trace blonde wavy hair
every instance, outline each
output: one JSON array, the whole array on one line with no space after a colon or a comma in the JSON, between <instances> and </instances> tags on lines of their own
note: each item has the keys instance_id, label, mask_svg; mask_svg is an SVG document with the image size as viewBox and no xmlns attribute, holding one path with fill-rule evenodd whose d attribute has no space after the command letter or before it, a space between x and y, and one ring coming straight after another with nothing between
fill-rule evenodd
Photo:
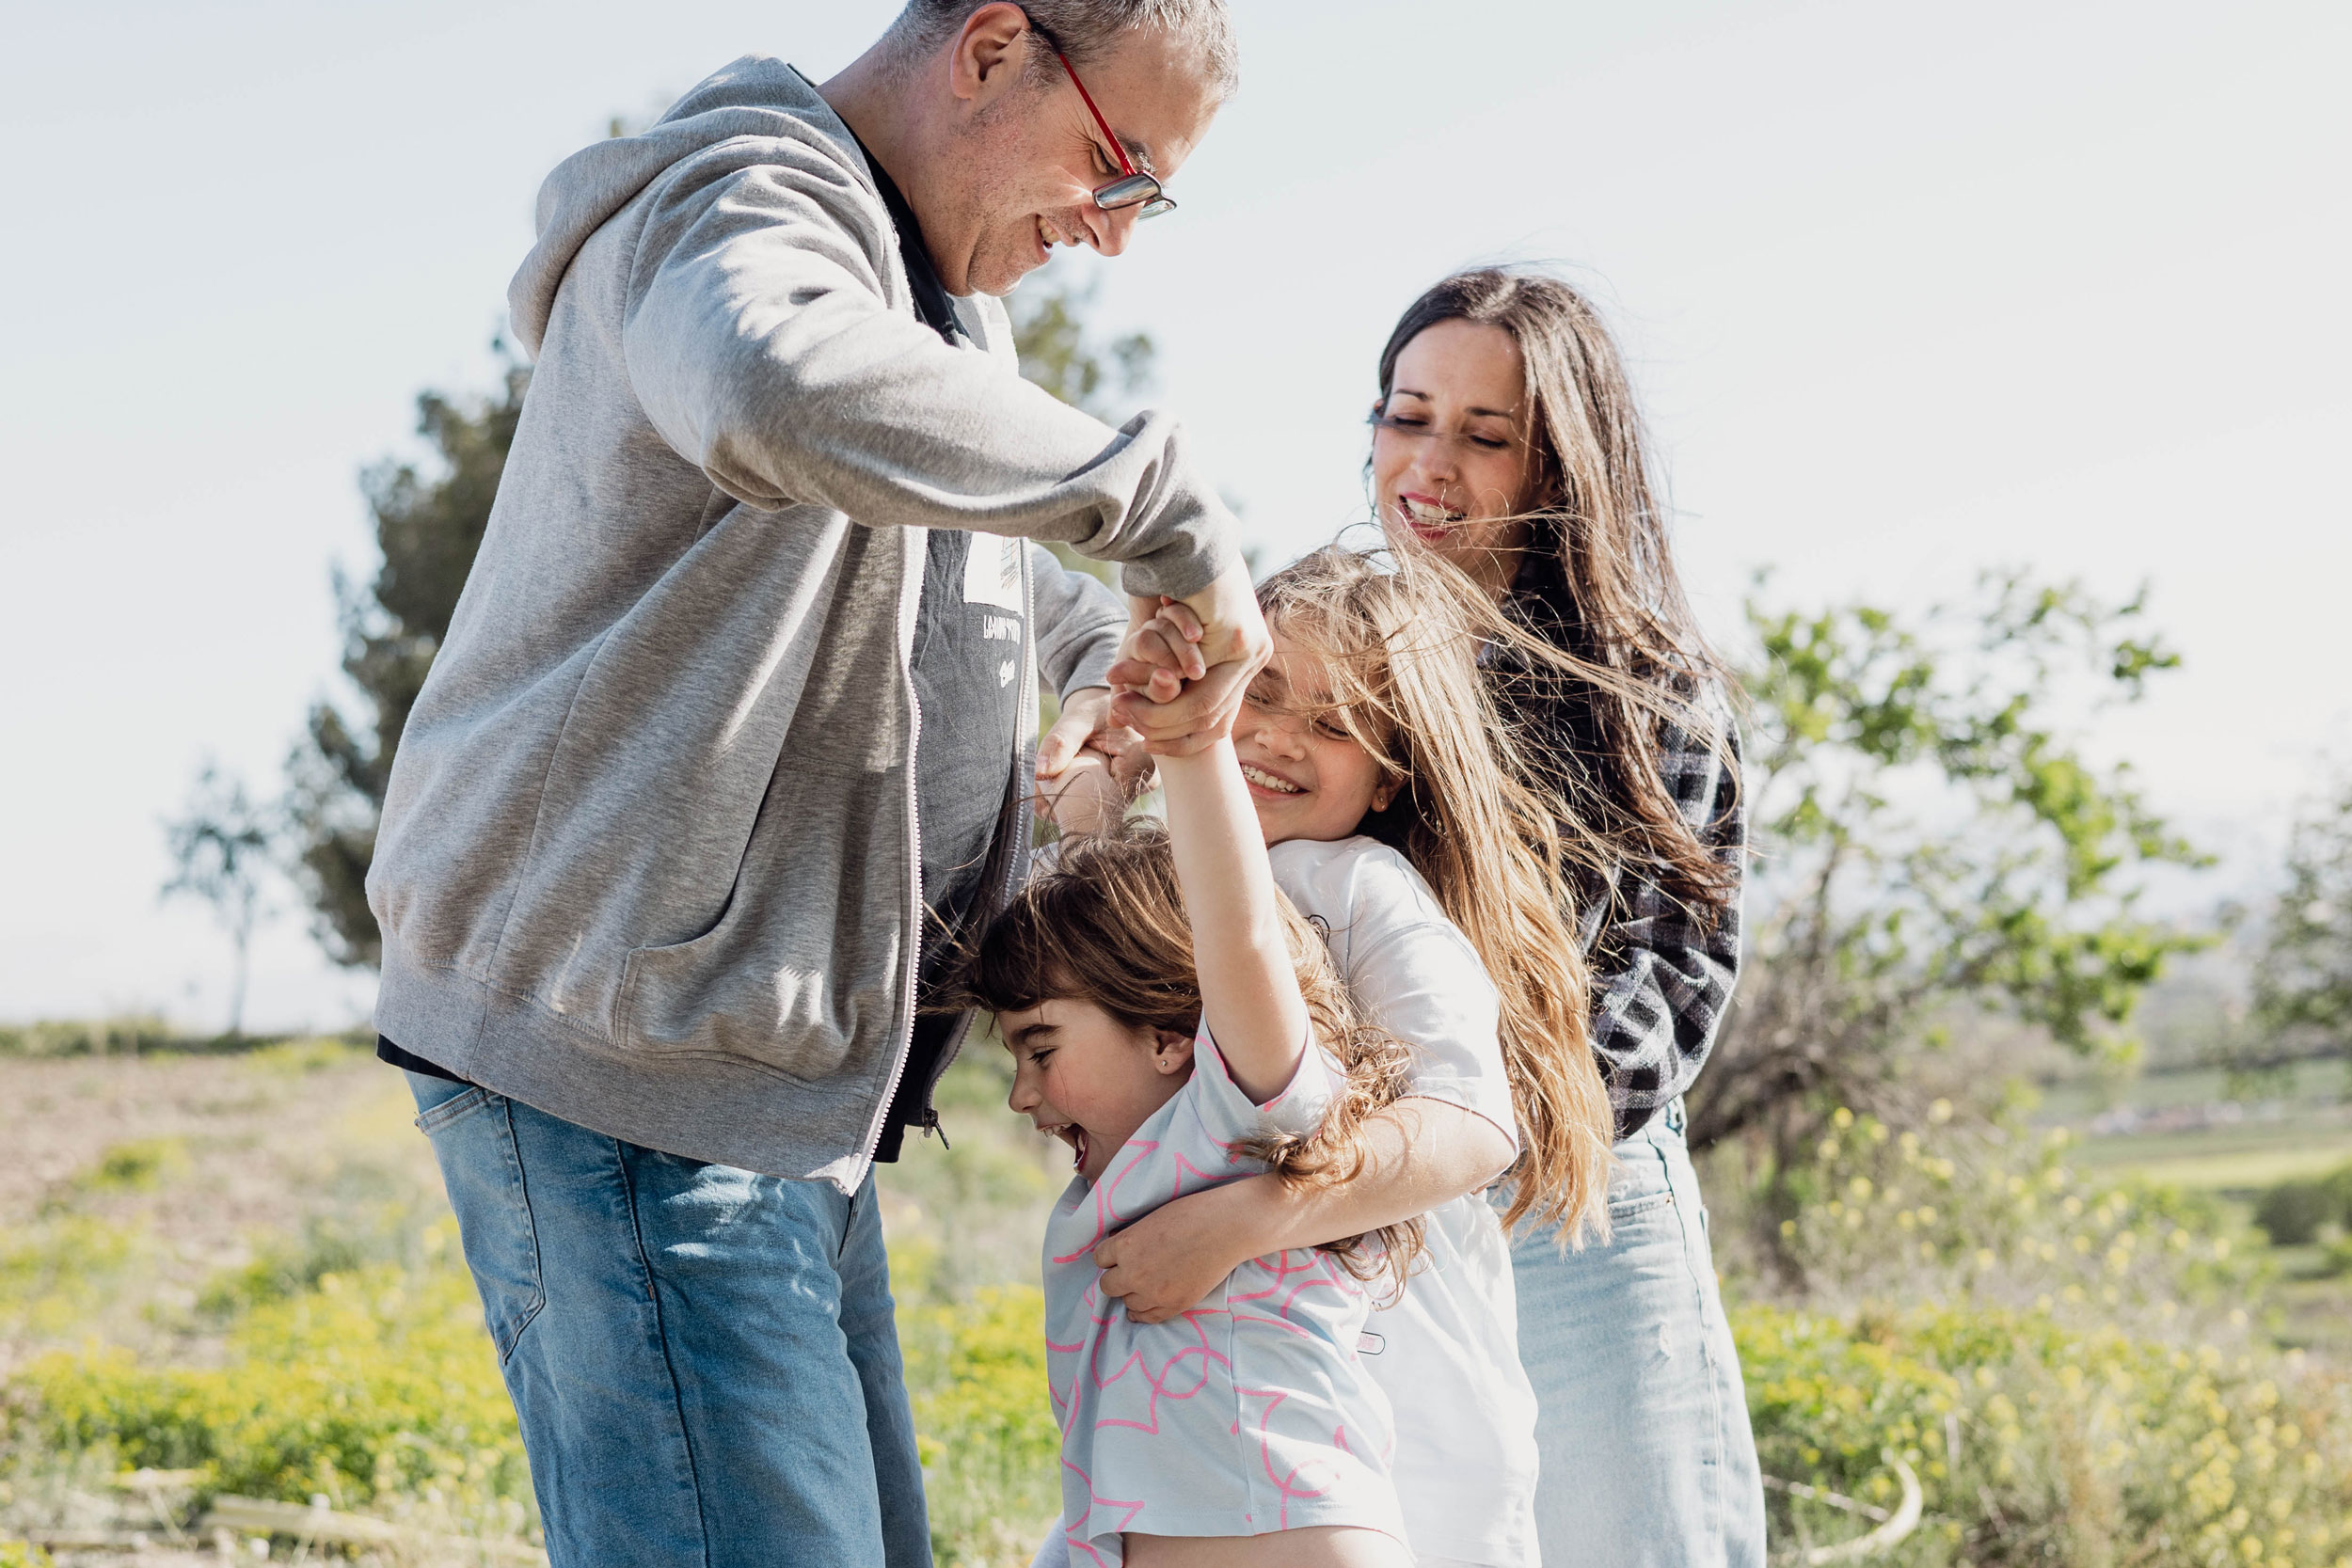
<instances>
[{"instance_id":1,"label":"blonde wavy hair","mask_svg":"<svg viewBox=\"0 0 2352 1568\"><path fill-rule=\"evenodd\" d=\"M1482 648L1504 647L1545 666L1559 657L1457 572L1417 552L1361 551L1332 546L1282 569L1259 586L1260 608L1290 654L1314 659L1329 684L1313 716L1344 728L1398 787L1391 801L1358 830L1395 847L1417 868L1484 961L1501 996L1501 1039L1523 1140L1504 1224L1557 1225L1565 1245L1581 1245L1587 1233L1604 1234L1615 1117L1591 1048L1590 987L1563 863L1601 871L1611 859L1609 846L1579 824L1495 700L1480 665Z\"/></svg>"},{"instance_id":2,"label":"blonde wavy hair","mask_svg":"<svg viewBox=\"0 0 2352 1568\"><path fill-rule=\"evenodd\" d=\"M1091 1003L1125 1026L1194 1033L1202 1008L1189 925L1167 831L1154 820L1137 818L1103 832L1061 840L1056 863L1035 875L967 949L958 983L941 1006L1018 1012L1052 999ZM1412 1057L1404 1042L1362 1024L1317 932L1282 898L1279 903L1286 942L1316 1038L1338 1056L1346 1081L1315 1135L1261 1140L1248 1149L1287 1184L1307 1188L1337 1187L1360 1176L1372 1161L1363 1132L1367 1117L1406 1094ZM1323 1245L1358 1279L1384 1278L1399 1291L1422 1247L1422 1223L1416 1219Z\"/></svg>"}]
</instances>

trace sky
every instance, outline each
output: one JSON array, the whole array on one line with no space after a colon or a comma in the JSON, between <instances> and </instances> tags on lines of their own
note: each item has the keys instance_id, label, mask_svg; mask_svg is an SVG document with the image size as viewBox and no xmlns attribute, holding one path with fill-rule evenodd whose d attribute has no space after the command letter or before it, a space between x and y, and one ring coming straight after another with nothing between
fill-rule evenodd
<instances>
[{"instance_id":1,"label":"sky","mask_svg":"<svg viewBox=\"0 0 2352 1568\"><path fill-rule=\"evenodd\" d=\"M1236 0L1244 88L1170 188L1183 206L1100 272L1099 324L1158 342L1155 403L1177 411L1269 562L1306 550L1366 513L1361 469L1375 357L1394 316L1431 280L1466 262L1554 264L1600 301L1623 340L1674 486L1678 551L1709 627L1729 641L1755 572L1789 606L1857 597L1910 609L1963 593L1983 568L2020 565L2122 598L2141 587L2185 667L2097 742L2136 766L2150 799L2226 856L2216 886L2259 887L2296 809L2352 760L2352 698L2335 659L2351 559L2352 139L2341 95L2352 67L2352 8L2324 1L1994 0L1963 8L1831 0L1508 0L1445 7L1378 0ZM886 0L626 6L603 0L91 4L11 8L0 38L0 1021L157 1008L196 1028L222 1023L228 945L200 907L157 899L168 869L161 826L207 759L272 791L310 704L339 691L332 570L373 567L358 470L388 454L415 457L415 393L488 388L506 279L529 245L532 196L548 169L619 115L640 120L739 54L775 53L820 78L853 58L896 10ZM291 897L258 938L249 1025L341 1027L366 1015L370 984L324 961Z\"/></svg>"}]
</instances>

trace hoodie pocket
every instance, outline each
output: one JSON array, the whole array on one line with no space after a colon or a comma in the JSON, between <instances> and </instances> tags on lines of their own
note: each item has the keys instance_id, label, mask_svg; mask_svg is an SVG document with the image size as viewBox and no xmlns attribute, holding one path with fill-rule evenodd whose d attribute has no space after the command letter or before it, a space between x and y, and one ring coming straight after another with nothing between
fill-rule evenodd
<instances>
[{"instance_id":1,"label":"hoodie pocket","mask_svg":"<svg viewBox=\"0 0 2352 1568\"><path fill-rule=\"evenodd\" d=\"M885 1047L897 1023L905 961L908 839L901 772L787 769L779 773L721 915L710 930L684 942L634 948L624 960L614 1036L625 1050L661 1055L719 1055L761 1066L806 1083L861 1070Z\"/></svg>"}]
</instances>

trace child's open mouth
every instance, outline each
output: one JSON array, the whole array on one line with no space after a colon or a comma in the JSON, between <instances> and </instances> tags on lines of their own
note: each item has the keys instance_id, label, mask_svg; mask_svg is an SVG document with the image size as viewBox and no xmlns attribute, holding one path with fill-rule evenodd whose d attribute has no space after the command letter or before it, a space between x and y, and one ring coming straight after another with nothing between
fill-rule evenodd
<instances>
[{"instance_id":1,"label":"child's open mouth","mask_svg":"<svg viewBox=\"0 0 2352 1568\"><path fill-rule=\"evenodd\" d=\"M1073 1170L1082 1170L1086 1161L1088 1149L1088 1138L1084 1129L1073 1124L1063 1124L1041 1129L1049 1134L1058 1138L1071 1146L1073 1150Z\"/></svg>"}]
</instances>

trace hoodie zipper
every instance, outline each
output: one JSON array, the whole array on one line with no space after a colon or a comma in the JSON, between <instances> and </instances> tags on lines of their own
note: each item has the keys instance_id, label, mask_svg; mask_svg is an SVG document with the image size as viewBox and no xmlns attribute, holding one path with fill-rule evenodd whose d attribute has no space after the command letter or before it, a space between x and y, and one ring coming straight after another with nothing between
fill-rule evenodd
<instances>
[{"instance_id":1,"label":"hoodie zipper","mask_svg":"<svg viewBox=\"0 0 2352 1568\"><path fill-rule=\"evenodd\" d=\"M1020 565L1023 587L1023 647L1019 708L1022 741L1014 760L1016 771L1009 786L1016 789L1021 779L1034 775L1037 721L1030 694L1036 690L1034 598L1031 566L1025 546L1021 547ZM931 1099L937 1085L961 1053L973 1027L975 1013L966 1011L943 1047L924 1089L920 1123L927 1137L936 1132L944 1148L951 1148ZM1018 840L1009 856L998 908L1009 900L1025 880L1029 853L1027 843ZM1030 826L1026 812L1017 804L1010 822L1003 826L1006 832L1025 833ZM894 1077L891 1093L895 1101L898 1084Z\"/></svg>"},{"instance_id":2,"label":"hoodie zipper","mask_svg":"<svg viewBox=\"0 0 2352 1568\"><path fill-rule=\"evenodd\" d=\"M909 614L919 606L924 575L914 566L928 546L928 530L908 529L907 565L913 577L914 607L909 606L909 592L902 586L899 604L901 674L910 711L909 745L906 758L909 861L907 930L911 935L902 979L903 990L896 1026L897 1040L891 1070L861 1150L857 1186L862 1186L871 1168L911 1053L919 977L922 922L922 874L917 756L922 728L922 711L911 667L912 631L908 625Z\"/></svg>"}]
</instances>

